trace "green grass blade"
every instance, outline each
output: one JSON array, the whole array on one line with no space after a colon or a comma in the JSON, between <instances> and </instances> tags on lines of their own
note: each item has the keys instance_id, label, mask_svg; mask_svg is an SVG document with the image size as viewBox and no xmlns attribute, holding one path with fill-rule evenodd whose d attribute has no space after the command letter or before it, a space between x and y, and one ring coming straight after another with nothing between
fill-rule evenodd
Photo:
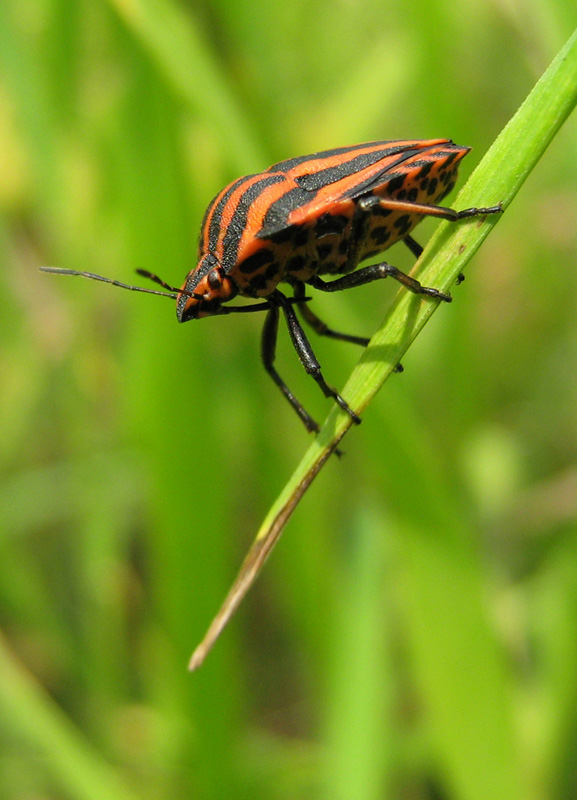
<instances>
[{"instance_id":1,"label":"green grass blade","mask_svg":"<svg viewBox=\"0 0 577 800\"><path fill-rule=\"evenodd\" d=\"M454 207L486 206L501 202L505 210L577 103L577 32L575 32L553 61L518 111L501 133L457 198ZM193 655L191 669L198 667L259 573L297 504L351 425L351 419L335 405L320 432L268 513L242 566L238 577L206 636ZM439 304L402 290L397 295L388 313L347 382L343 395L354 410L361 413L376 394ZM474 219L456 224L442 223L426 248L414 274L423 284L447 291L491 230L498 217L494 216L483 220Z\"/></svg>"}]
</instances>

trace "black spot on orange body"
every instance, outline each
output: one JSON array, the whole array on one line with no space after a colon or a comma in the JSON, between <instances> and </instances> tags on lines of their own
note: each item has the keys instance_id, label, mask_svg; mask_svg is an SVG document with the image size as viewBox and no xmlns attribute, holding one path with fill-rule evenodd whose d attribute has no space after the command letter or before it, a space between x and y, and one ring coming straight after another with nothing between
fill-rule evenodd
<instances>
[{"instance_id":1,"label":"black spot on orange body","mask_svg":"<svg viewBox=\"0 0 577 800\"><path fill-rule=\"evenodd\" d=\"M241 178L224 188L209 205L203 221L198 249L199 265L188 276L184 287L188 293L200 293L211 265L218 264L240 294L249 297L267 297L284 281L308 281L316 275L345 273L354 270L361 261L383 251L408 234L423 217L423 212L411 213L408 207L380 207L373 198L435 205L454 187L458 162L470 151L446 139L376 142L330 150L281 162L262 173ZM359 220L358 201L373 199L365 219Z\"/></svg>"}]
</instances>

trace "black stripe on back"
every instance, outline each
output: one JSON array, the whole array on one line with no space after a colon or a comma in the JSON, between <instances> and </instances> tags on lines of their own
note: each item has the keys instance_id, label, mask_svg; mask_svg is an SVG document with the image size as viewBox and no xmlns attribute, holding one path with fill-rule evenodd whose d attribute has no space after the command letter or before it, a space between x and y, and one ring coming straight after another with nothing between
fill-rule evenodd
<instances>
[{"instance_id":1,"label":"black stripe on back","mask_svg":"<svg viewBox=\"0 0 577 800\"><path fill-rule=\"evenodd\" d=\"M221 230L222 216L224 209L234 191L244 182L255 176L249 175L238 179L231 184L218 202L214 210L211 221L208 242L208 252L214 252L216 248ZM207 216L213 204L216 200L216 196L209 206L205 215Z\"/></svg>"},{"instance_id":2,"label":"black stripe on back","mask_svg":"<svg viewBox=\"0 0 577 800\"><path fill-rule=\"evenodd\" d=\"M314 199L316 192L308 191L299 187L294 187L287 192L270 205L265 215L261 229L257 234L258 238L269 238L274 237L275 241L279 242L286 238L290 238L291 234L290 228L287 224L289 214L296 209L311 202ZM282 234L286 234L285 238Z\"/></svg>"},{"instance_id":3,"label":"black stripe on back","mask_svg":"<svg viewBox=\"0 0 577 800\"><path fill-rule=\"evenodd\" d=\"M331 149L308 155L296 157L280 162L271 166L267 171L274 172L286 172L303 163L314 160L331 157L351 152L357 150L362 147L369 147L379 145L385 146L394 144L394 141L379 141L375 142L370 142L363 145L355 145L347 146Z\"/></svg>"},{"instance_id":4,"label":"black stripe on back","mask_svg":"<svg viewBox=\"0 0 577 800\"><path fill-rule=\"evenodd\" d=\"M314 173L297 177L296 182L303 188L309 191L314 191L353 175L376 164L384 159L400 153L400 157L383 168L387 171L395 167L402 162L418 153L422 152L422 148L416 149L408 149L405 145L402 147L392 148L361 154L347 161ZM352 189L347 191L346 196L354 195L366 185L371 185L383 175L383 169L377 175L371 175Z\"/></svg>"},{"instance_id":5,"label":"black stripe on back","mask_svg":"<svg viewBox=\"0 0 577 800\"><path fill-rule=\"evenodd\" d=\"M235 210L229 223L223 241L223 247L222 268L228 273L234 268L237 259L240 240L244 232L250 207L267 186L287 180L283 174L268 174L264 173L262 177L250 185L239 197Z\"/></svg>"}]
</instances>

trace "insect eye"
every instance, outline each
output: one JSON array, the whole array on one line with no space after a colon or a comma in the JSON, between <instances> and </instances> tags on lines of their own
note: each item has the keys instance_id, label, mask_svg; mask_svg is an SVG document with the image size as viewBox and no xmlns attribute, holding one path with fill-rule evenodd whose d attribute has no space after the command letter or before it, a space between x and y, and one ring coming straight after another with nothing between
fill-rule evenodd
<instances>
[{"instance_id":1,"label":"insect eye","mask_svg":"<svg viewBox=\"0 0 577 800\"><path fill-rule=\"evenodd\" d=\"M213 267L208 273L207 277L208 283L210 288L215 290L221 287L222 281L222 277L219 269Z\"/></svg>"}]
</instances>

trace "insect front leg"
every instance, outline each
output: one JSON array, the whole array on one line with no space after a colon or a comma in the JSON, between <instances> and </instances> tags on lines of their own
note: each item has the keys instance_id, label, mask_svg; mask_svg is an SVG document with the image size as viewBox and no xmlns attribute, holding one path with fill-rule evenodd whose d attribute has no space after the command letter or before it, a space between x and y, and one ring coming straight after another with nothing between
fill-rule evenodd
<instances>
[{"instance_id":1,"label":"insect front leg","mask_svg":"<svg viewBox=\"0 0 577 800\"><path fill-rule=\"evenodd\" d=\"M310 326L314 329L317 334L331 338L348 342L366 347L370 340L366 337L361 337L347 334L336 331L328 327L311 309L308 303L304 302L305 292L305 285L301 282L294 282L294 296L298 307L303 317Z\"/></svg>"},{"instance_id":2,"label":"insect front leg","mask_svg":"<svg viewBox=\"0 0 577 800\"><path fill-rule=\"evenodd\" d=\"M291 391L274 366L279 318L279 306L271 306L266 317L262 332L261 353L264 367L296 412L309 432L318 432L320 428L317 422L311 417Z\"/></svg>"},{"instance_id":3,"label":"insect front leg","mask_svg":"<svg viewBox=\"0 0 577 800\"><path fill-rule=\"evenodd\" d=\"M347 412L355 424L360 424L361 419L350 407L338 392L327 384L322 373L320 364L317 359L289 300L277 289L270 297L271 301L277 303L283 310L291 339L300 360L308 374L314 379L326 396L332 398L343 410Z\"/></svg>"}]
</instances>

